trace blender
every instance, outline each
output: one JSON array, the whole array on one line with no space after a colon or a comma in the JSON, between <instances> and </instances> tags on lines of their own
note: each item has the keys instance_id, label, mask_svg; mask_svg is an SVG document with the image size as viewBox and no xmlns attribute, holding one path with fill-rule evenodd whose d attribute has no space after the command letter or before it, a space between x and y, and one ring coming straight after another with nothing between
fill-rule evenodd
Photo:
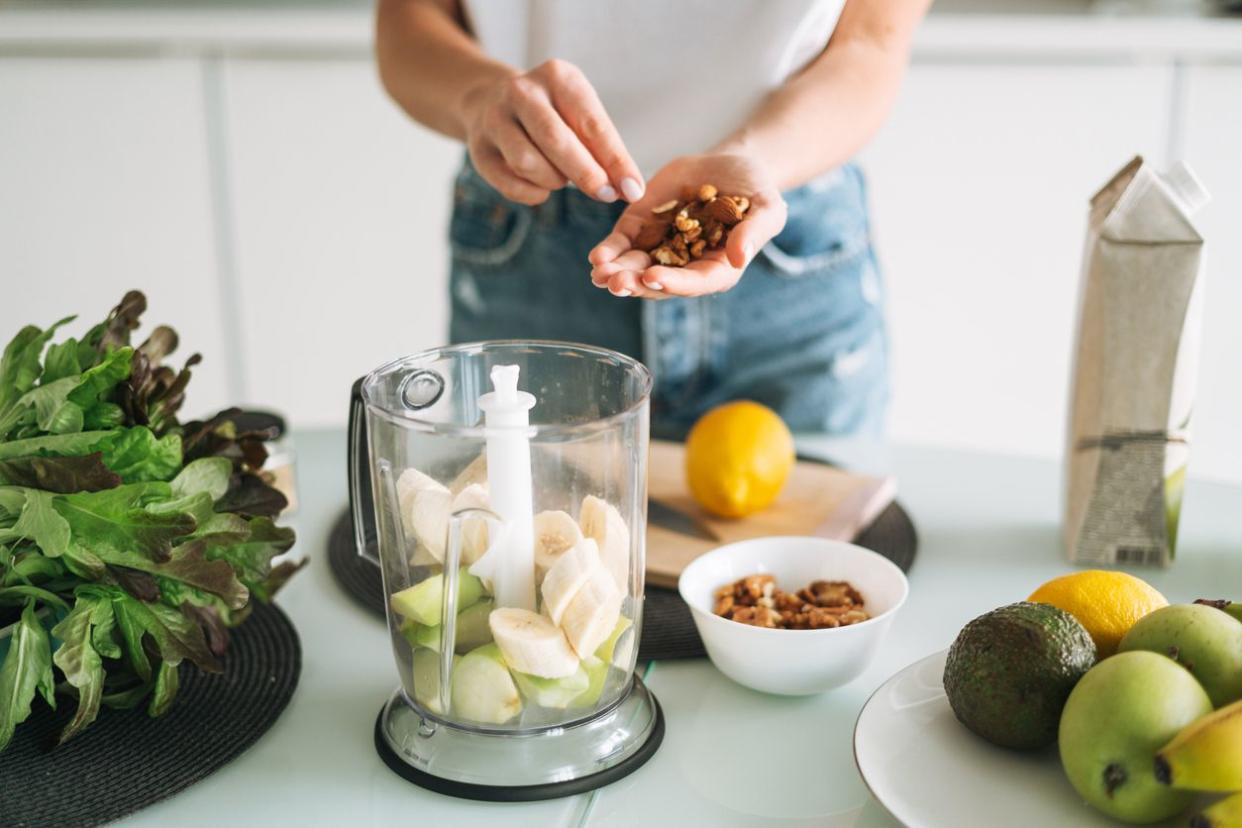
<instances>
[{"instance_id":1,"label":"blender","mask_svg":"<svg viewBox=\"0 0 1242 828\"><path fill-rule=\"evenodd\" d=\"M380 567L386 599L386 618L400 683L380 712L375 729L376 749L389 767L414 783L447 794L482 800L521 801L575 794L609 783L642 765L657 749L665 728L659 704L635 673L643 600L651 372L629 357L604 349L554 342L502 341L444 347L391 361L355 383L351 405L349 441L350 498L358 552Z\"/></svg>"}]
</instances>

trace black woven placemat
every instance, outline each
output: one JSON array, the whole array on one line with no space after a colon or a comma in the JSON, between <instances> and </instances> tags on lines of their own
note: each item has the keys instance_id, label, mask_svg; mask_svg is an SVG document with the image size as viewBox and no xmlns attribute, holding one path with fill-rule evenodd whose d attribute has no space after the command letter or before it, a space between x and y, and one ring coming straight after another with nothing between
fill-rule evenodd
<instances>
[{"instance_id":1,"label":"black woven placemat","mask_svg":"<svg viewBox=\"0 0 1242 828\"><path fill-rule=\"evenodd\" d=\"M33 716L18 727L12 742L0 755L0 826L7 828L70 828L106 824L162 800L201 780L245 751L276 721L297 686L301 668L301 643L288 617L277 607L259 604L243 625L234 630L222 674L205 674L184 663L180 671L180 688L173 708L161 718L149 718L144 707L132 710L103 709L95 723L63 746L50 748L75 707L67 698L54 713L40 700Z\"/></svg>"},{"instance_id":2,"label":"black woven placemat","mask_svg":"<svg viewBox=\"0 0 1242 828\"><path fill-rule=\"evenodd\" d=\"M688 607L675 590L648 586L645 592L642 638L639 647L639 660L655 660L706 656ZM378 568L357 555L351 516L347 510L334 524L329 541L329 561L335 580L352 597L365 608L380 616L384 615L384 594ZM908 572L916 555L918 540L913 522L899 502L893 502L855 539L856 543L883 555Z\"/></svg>"}]
</instances>

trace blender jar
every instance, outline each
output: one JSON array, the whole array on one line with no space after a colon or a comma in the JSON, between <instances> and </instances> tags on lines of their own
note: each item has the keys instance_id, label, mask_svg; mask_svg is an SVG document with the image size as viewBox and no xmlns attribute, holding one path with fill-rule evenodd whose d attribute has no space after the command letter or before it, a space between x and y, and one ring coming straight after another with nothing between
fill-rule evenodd
<instances>
[{"instance_id":1,"label":"blender jar","mask_svg":"<svg viewBox=\"0 0 1242 828\"><path fill-rule=\"evenodd\" d=\"M589 789L631 771L654 751L663 730L658 705L633 672L642 621L650 372L638 362L608 350L553 342L492 342L437 349L391 362L358 381L351 409L350 448L351 499L358 550L380 566L387 600L387 623L401 684L377 721L376 746L391 767L420 784L457 795L488 799L544 798Z\"/></svg>"}]
</instances>

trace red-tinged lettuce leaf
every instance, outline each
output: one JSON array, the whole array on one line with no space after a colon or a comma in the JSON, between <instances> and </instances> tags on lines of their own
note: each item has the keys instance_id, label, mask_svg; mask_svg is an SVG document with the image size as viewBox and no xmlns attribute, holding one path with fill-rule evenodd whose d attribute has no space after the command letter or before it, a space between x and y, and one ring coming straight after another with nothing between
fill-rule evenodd
<instances>
[{"instance_id":1,"label":"red-tinged lettuce leaf","mask_svg":"<svg viewBox=\"0 0 1242 828\"><path fill-rule=\"evenodd\" d=\"M202 669L211 672L219 672L222 668L217 658L211 651L200 626L178 610L161 603L143 603L116 587L111 587L112 606L125 642L125 649L133 665L135 652L145 652L142 647L144 636L149 637L163 661L174 667L184 660L189 660ZM135 664L135 671L145 679L151 675L149 668L145 671Z\"/></svg>"},{"instance_id":2,"label":"red-tinged lettuce leaf","mask_svg":"<svg viewBox=\"0 0 1242 828\"><path fill-rule=\"evenodd\" d=\"M126 592L142 601L150 602L159 600L160 594L157 583L152 575L141 571L122 567L108 567L108 572Z\"/></svg>"},{"instance_id":3,"label":"red-tinged lettuce leaf","mask_svg":"<svg viewBox=\"0 0 1242 828\"><path fill-rule=\"evenodd\" d=\"M187 600L179 606L183 614L202 629L209 649L215 656L222 657L226 653L230 639L229 630L223 619L219 610L213 606L201 606Z\"/></svg>"},{"instance_id":4,"label":"red-tinged lettuce leaf","mask_svg":"<svg viewBox=\"0 0 1242 828\"><path fill-rule=\"evenodd\" d=\"M36 614L34 600L29 600L12 632L8 652L0 668L0 751L11 741L16 726L30 715L32 703L36 692L40 693L51 707L55 707L54 682L52 671L52 656L48 634Z\"/></svg>"},{"instance_id":5,"label":"red-tinged lettuce leaf","mask_svg":"<svg viewBox=\"0 0 1242 828\"><path fill-rule=\"evenodd\" d=\"M70 493L78 491L98 491L119 486L122 482L121 477L103 463L102 451L86 455L71 457L20 457L9 460L0 460L0 484L21 486L61 493Z\"/></svg>"},{"instance_id":6,"label":"red-tinged lettuce leaf","mask_svg":"<svg viewBox=\"0 0 1242 828\"><path fill-rule=\"evenodd\" d=\"M185 458L187 462L201 457L218 456L228 458L234 465L234 469L239 472L258 472L263 466L268 456L264 443L275 435L266 430L239 432L233 420L243 412L237 408L228 408L205 421L194 421L185 424L182 429Z\"/></svg>"},{"instance_id":7,"label":"red-tinged lettuce leaf","mask_svg":"<svg viewBox=\"0 0 1242 828\"><path fill-rule=\"evenodd\" d=\"M111 627L113 622L111 602L87 591L91 587L83 587L79 592L74 608L52 631L52 635L63 642L52 657L70 685L78 690L78 706L72 719L62 732L59 740L61 744L78 734L97 717L101 701L105 677L102 655L96 648L98 637L94 632L96 627Z\"/></svg>"},{"instance_id":8,"label":"red-tinged lettuce leaf","mask_svg":"<svg viewBox=\"0 0 1242 828\"><path fill-rule=\"evenodd\" d=\"M131 290L126 293L119 304L112 309L105 321L88 333L85 340L93 345L99 352L104 353L116 348L129 345L131 333L139 327L141 316L147 308L147 299L141 291Z\"/></svg>"},{"instance_id":9,"label":"red-tinged lettuce leaf","mask_svg":"<svg viewBox=\"0 0 1242 828\"><path fill-rule=\"evenodd\" d=\"M169 561L156 565L146 570L155 574L174 579L220 597L227 607L239 611L247 604L250 594L246 586L241 582L228 562L220 560L208 560L205 555L207 543L195 540L177 547Z\"/></svg>"},{"instance_id":10,"label":"red-tinged lettuce leaf","mask_svg":"<svg viewBox=\"0 0 1242 828\"><path fill-rule=\"evenodd\" d=\"M150 564L169 560L171 551L178 539L193 532L196 526L193 516L182 512L157 514L145 508L148 504L171 498L171 489L167 483L150 482L126 485L100 492L57 495L53 504L55 511L64 518L71 530L70 546L90 553L106 563L149 571Z\"/></svg>"},{"instance_id":11,"label":"red-tinged lettuce leaf","mask_svg":"<svg viewBox=\"0 0 1242 828\"><path fill-rule=\"evenodd\" d=\"M252 593L265 603L270 602L289 579L309 563L309 558L304 558L298 561L285 561L273 567L262 583L252 586Z\"/></svg>"},{"instance_id":12,"label":"red-tinged lettuce leaf","mask_svg":"<svg viewBox=\"0 0 1242 828\"><path fill-rule=\"evenodd\" d=\"M255 474L242 473L233 477L228 492L216 502L216 510L235 513L248 517L263 517L274 518L286 508L288 502L284 495Z\"/></svg>"},{"instance_id":13,"label":"red-tinged lettuce leaf","mask_svg":"<svg viewBox=\"0 0 1242 828\"><path fill-rule=\"evenodd\" d=\"M269 518L259 517L249 520L249 533L246 539L237 543L213 545L207 549L208 559L227 561L237 573L240 579L254 595L265 601L270 600L272 589L276 588L296 570L296 565L291 571L286 567L281 569L280 578L269 584L268 579L272 574L271 559L289 550L295 539L293 529L276 526Z\"/></svg>"}]
</instances>

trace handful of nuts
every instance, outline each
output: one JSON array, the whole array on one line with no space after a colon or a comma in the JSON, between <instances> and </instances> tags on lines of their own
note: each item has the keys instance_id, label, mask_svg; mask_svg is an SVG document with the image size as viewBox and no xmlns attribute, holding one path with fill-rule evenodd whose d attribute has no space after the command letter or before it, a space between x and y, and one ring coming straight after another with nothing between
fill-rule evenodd
<instances>
[{"instance_id":1,"label":"handful of nuts","mask_svg":"<svg viewBox=\"0 0 1242 828\"><path fill-rule=\"evenodd\" d=\"M776 588L774 575L751 575L716 590L714 614L737 622L760 627L788 629L816 629L846 626L870 619L861 595L849 582L817 580L795 593L787 593Z\"/></svg>"},{"instance_id":2,"label":"handful of nuts","mask_svg":"<svg viewBox=\"0 0 1242 828\"><path fill-rule=\"evenodd\" d=\"M653 219L643 225L635 240L635 247L648 252L656 262L663 265L681 267L711 251L723 246L732 227L742 221L750 205L750 199L744 196L719 194L717 188L710 184L704 184L697 189L684 191L681 199L671 200L652 208Z\"/></svg>"}]
</instances>

